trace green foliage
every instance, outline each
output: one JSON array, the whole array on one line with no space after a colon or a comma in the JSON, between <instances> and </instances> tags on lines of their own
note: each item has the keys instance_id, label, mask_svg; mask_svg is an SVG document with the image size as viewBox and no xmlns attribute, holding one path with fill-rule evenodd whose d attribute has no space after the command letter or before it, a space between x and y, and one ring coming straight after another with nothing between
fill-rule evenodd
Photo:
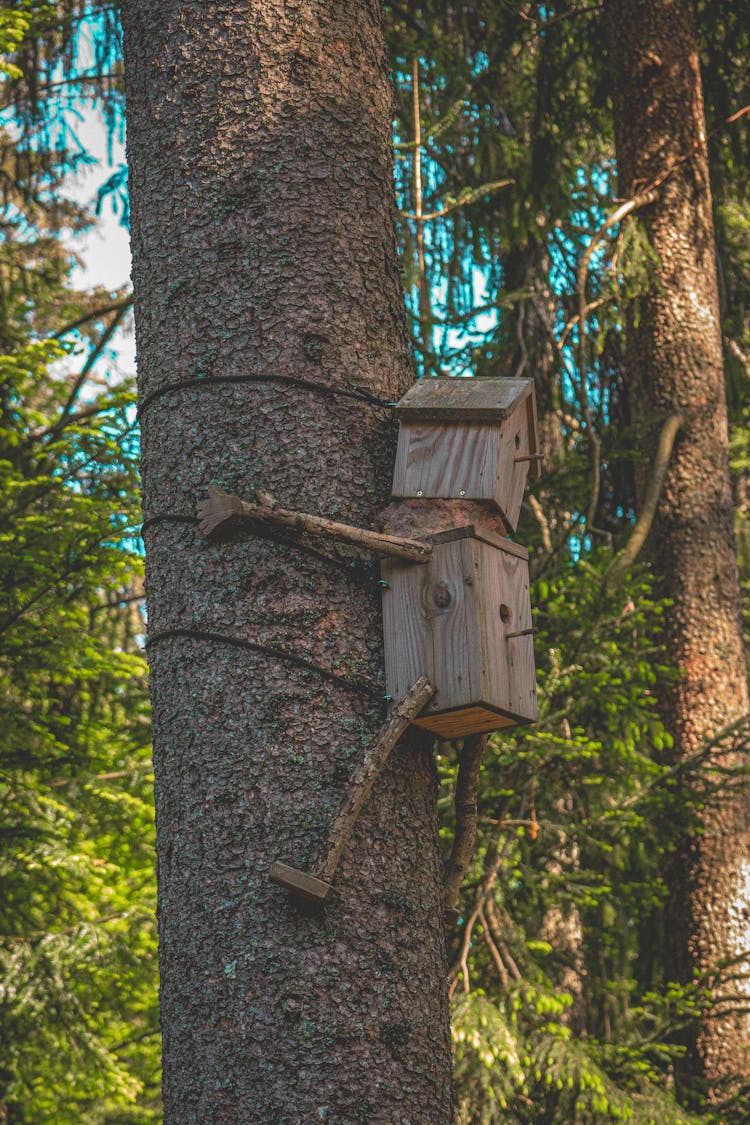
<instances>
[{"instance_id":1,"label":"green foliage","mask_svg":"<svg viewBox=\"0 0 750 1125\"><path fill-rule=\"evenodd\" d=\"M726 199L717 209L716 219L720 272L724 302L723 318L726 346L727 381L730 416L740 422L750 388L750 197L744 192ZM726 275L727 270L732 271L730 280ZM742 471L747 475L746 465Z\"/></svg>"},{"instance_id":2,"label":"green foliage","mask_svg":"<svg viewBox=\"0 0 750 1125\"><path fill-rule=\"evenodd\" d=\"M138 514L133 388L124 381L110 389L95 365L113 325L113 294L74 294L66 281L73 261L59 235L86 222L84 211L59 196L68 160L64 151L49 151L38 138L0 132L0 154L5 184L0 216L0 706L0 1042L0 1117L10 1125L143 1124L159 1120L153 813L145 662L139 650L142 561L132 539ZM49 5L25 4L0 11L0 52L16 50L3 72L12 83L22 83L22 69L40 27L56 27L64 13ZM80 323L76 333L65 330L65 323Z\"/></svg>"},{"instance_id":3,"label":"green foliage","mask_svg":"<svg viewBox=\"0 0 750 1125\"><path fill-rule=\"evenodd\" d=\"M18 47L28 32L30 21L27 11L4 8L0 8L0 73L8 78L18 79L22 78L22 70L8 59L9 55Z\"/></svg>"},{"instance_id":4,"label":"green foliage","mask_svg":"<svg viewBox=\"0 0 750 1125\"><path fill-rule=\"evenodd\" d=\"M714 747L679 765L654 705L657 688L677 675L664 664L657 636L669 606L655 600L644 574L614 584L606 575L612 552L593 548L627 535L633 508L629 413L620 352L624 303L643 298L653 284L653 254L635 217L609 233L592 259L585 295L590 304L583 366L577 346L576 266L615 203L616 187L601 19L597 7L483 2L467 6L427 3L388 9L397 107L397 172L405 282L419 365L424 373L534 375L551 461L519 537L540 548L533 557L541 720L536 728L493 739L480 782L478 847L462 896L463 919L451 948L458 1117L470 1123L695 1122L675 1102L671 1076L688 1028L708 1002L704 981L677 987L663 956L665 873L685 824L696 826L703 804L720 800L738 777L718 769ZM70 0L54 5L33 2L0 9L5 100L18 109L20 133L0 133L6 204L0 216L0 448L0 805L0 1038L0 1108L15 1125L144 1123L159 1120L149 749L144 664L138 651L140 562L132 547L136 483L130 388L100 389L50 334L114 301L111 294L73 294L66 286L71 260L58 234L87 222L82 210L61 197L62 175L77 159L61 144L48 146L50 123L104 88L116 113L120 62L116 16ZM724 306L741 562L750 574L747 416L750 260L741 130L711 133ZM743 3L699 3L710 125L738 108L748 34ZM426 279L420 279L414 211L412 61L419 56L424 210L445 213L425 226ZM591 478L589 428L602 445L602 489L593 529L585 525ZM440 757L444 830L450 838L456 756ZM97 352L111 323L108 315L91 315L76 337ZM86 22L95 44L93 67L78 73L75 39ZM432 323L419 323L418 281L430 286ZM44 104L60 75L75 79L70 96ZM721 1118L741 1125L750 1112L738 1095ZM513 188L487 192L486 185L508 178Z\"/></svg>"},{"instance_id":5,"label":"green foliage","mask_svg":"<svg viewBox=\"0 0 750 1125\"><path fill-rule=\"evenodd\" d=\"M481 990L462 997L454 1006L453 1025L456 1082L459 1090L457 1118L461 1125L516 1125L542 1121L547 1125L597 1125L602 1122L626 1122L632 1125L691 1125L701 1120L680 1110L668 1092L644 1078L626 1088L616 1082L601 1061L596 1046L573 1038L565 1025L549 1018L550 1001L539 1003L539 994L524 986L522 1004L510 1003L492 1003ZM558 1010L562 1008L559 995L551 998ZM528 1017L536 1016L536 1028ZM519 1007L527 1018L520 1018Z\"/></svg>"},{"instance_id":6,"label":"green foliage","mask_svg":"<svg viewBox=\"0 0 750 1125\"><path fill-rule=\"evenodd\" d=\"M478 847L461 899L462 924L453 942L451 974L457 999L454 1022L457 1091L463 1122L688 1122L705 1119L683 1113L671 1093L671 1068L684 1052L683 1034L709 1002L706 981L678 987L660 957L666 893L664 870L687 823L698 824L700 810L710 801L722 802L744 771L724 771L717 744L689 762L671 762L672 741L654 706L656 685L677 675L664 665L658 640L660 622L670 606L654 600L645 575L615 585L607 577L607 551L537 581L535 592L540 720L538 726L493 737L480 779ZM450 754L441 761L446 836L452 836L450 822L455 766ZM741 1122L748 1108L740 1097L724 1119Z\"/></svg>"},{"instance_id":7,"label":"green foliage","mask_svg":"<svg viewBox=\"0 0 750 1125\"><path fill-rule=\"evenodd\" d=\"M125 385L75 402L77 380L69 348L50 340L32 342L0 361L0 723L5 734L0 753L0 803L3 813L0 835L0 1031L5 1044L0 1089L11 1122L45 1123L113 1121L138 1100L142 1108L127 1110L129 1122L156 1120L158 1055L155 997L154 861L145 663L134 642L143 625L131 602L140 585L141 558L131 550L137 480L129 388Z\"/></svg>"},{"instance_id":8,"label":"green foliage","mask_svg":"<svg viewBox=\"0 0 750 1125\"><path fill-rule=\"evenodd\" d=\"M624 302L632 302L633 315L638 318L638 299L653 291L655 267L658 263L655 253L649 243L642 225L636 220L624 224L618 247L618 268L615 284L618 298Z\"/></svg>"},{"instance_id":9,"label":"green foliage","mask_svg":"<svg viewBox=\"0 0 750 1125\"><path fill-rule=\"evenodd\" d=\"M510 4L461 7L439 4L392 9L391 40L396 67L398 160L396 180L403 213L414 212L413 57L418 56L423 139L422 176L425 211L439 210L448 199L468 201L425 229L425 274L432 291L432 325L419 318L415 221L402 219L406 284L420 369L426 374L534 376L549 463L518 531L521 542L535 545L538 685L542 716L538 728L493 739L480 783L478 848L462 897L463 922L452 943L452 985L456 992L456 1080L464 1121L686 1121L674 1098L671 1075L689 1030L708 1003L707 982L678 988L665 953L666 872L674 861L681 832L698 831L706 804L725 801L743 773L725 769L717 745L678 765L656 709L656 694L678 674L664 665L657 638L669 605L656 603L643 575L615 584L606 576L613 546L628 535L635 507L632 420L622 349L626 308L633 319L654 289L655 257L635 214L599 239L586 277L586 339L577 320L580 258L618 203L602 21L596 7ZM748 238L745 181L747 130L718 125L745 102L741 61L747 41L746 5L698 4L714 184L727 365L740 563L750 573L747 419L748 368ZM529 1005L516 1009L509 997L529 986L571 1003L541 1025ZM450 839L456 759L449 753L440 758L444 828ZM593 527L587 526L594 444L602 454ZM474 193L483 180L513 178L513 188L488 198ZM745 1122L749 1110L741 1092L728 1102L722 1120ZM736 730L726 737L742 751L747 736ZM528 1059L554 1059L533 1072ZM547 1072L563 1083L555 1095Z\"/></svg>"},{"instance_id":10,"label":"green foliage","mask_svg":"<svg viewBox=\"0 0 750 1125\"><path fill-rule=\"evenodd\" d=\"M746 408L740 416L739 424L730 430L730 462L733 478L735 497L735 530L737 539L738 557L743 591L744 627L745 644L750 649L750 410Z\"/></svg>"}]
</instances>

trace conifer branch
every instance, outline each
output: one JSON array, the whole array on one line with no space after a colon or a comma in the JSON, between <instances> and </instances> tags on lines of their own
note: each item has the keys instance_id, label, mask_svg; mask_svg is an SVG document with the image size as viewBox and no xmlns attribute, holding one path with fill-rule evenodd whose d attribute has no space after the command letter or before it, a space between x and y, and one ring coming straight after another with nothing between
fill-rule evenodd
<instances>
[{"instance_id":1,"label":"conifer branch","mask_svg":"<svg viewBox=\"0 0 750 1125\"><path fill-rule=\"evenodd\" d=\"M74 414L75 404L96 362L116 332L132 303L132 299L126 302L119 302L114 305L114 315L87 357L82 369L74 381L58 419L45 429L33 435L36 440L57 434L69 424L103 412L101 404L94 404Z\"/></svg>"},{"instance_id":2,"label":"conifer branch","mask_svg":"<svg viewBox=\"0 0 750 1125\"><path fill-rule=\"evenodd\" d=\"M449 972L449 1000L453 997L460 978L467 993L471 990L468 962L473 931L479 917L491 895L508 851L515 838L514 834L508 833L502 847L498 849L497 844L498 832L494 837L487 851L484 864L484 875L476 894L474 907L466 922L458 954ZM521 816L525 802L523 800L521 810Z\"/></svg>"},{"instance_id":3,"label":"conifer branch","mask_svg":"<svg viewBox=\"0 0 750 1125\"><path fill-rule=\"evenodd\" d=\"M64 325L52 335L51 339L60 339L71 332L94 320L98 319L110 313L127 311L132 305L134 300L133 294L131 293L125 297L95 308Z\"/></svg>"},{"instance_id":4,"label":"conifer branch","mask_svg":"<svg viewBox=\"0 0 750 1125\"><path fill-rule=\"evenodd\" d=\"M550 554L554 551L551 537L550 526L541 504L537 497L529 494L528 499L529 506L539 527L542 541L542 546L545 554Z\"/></svg>"},{"instance_id":5,"label":"conifer branch","mask_svg":"<svg viewBox=\"0 0 750 1125\"><path fill-rule=\"evenodd\" d=\"M419 215L405 211L400 212L402 218L422 223L441 218L458 208L468 205L482 197L502 188L515 184L514 178L486 183L467 191L457 199L449 201L445 206L438 210Z\"/></svg>"}]
</instances>

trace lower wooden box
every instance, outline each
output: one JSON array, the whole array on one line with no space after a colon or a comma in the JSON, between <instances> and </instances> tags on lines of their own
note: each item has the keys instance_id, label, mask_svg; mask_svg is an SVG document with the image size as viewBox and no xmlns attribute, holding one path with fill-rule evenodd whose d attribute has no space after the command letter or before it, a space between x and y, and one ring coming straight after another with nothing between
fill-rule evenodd
<instances>
[{"instance_id":1,"label":"lower wooden box","mask_svg":"<svg viewBox=\"0 0 750 1125\"><path fill-rule=\"evenodd\" d=\"M434 537L431 559L422 566L388 559L380 565L387 587L382 591L387 693L400 699L419 676L425 675L438 690L415 724L447 740L533 722L538 718L527 553L523 547L494 534L465 526Z\"/></svg>"}]
</instances>

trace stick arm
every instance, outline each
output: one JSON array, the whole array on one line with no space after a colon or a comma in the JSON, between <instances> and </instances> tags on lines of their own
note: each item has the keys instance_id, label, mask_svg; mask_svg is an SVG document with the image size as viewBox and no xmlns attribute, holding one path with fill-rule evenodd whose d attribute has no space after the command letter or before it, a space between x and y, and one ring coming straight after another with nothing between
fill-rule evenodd
<instances>
[{"instance_id":1,"label":"stick arm","mask_svg":"<svg viewBox=\"0 0 750 1125\"><path fill-rule=\"evenodd\" d=\"M320 517L283 508L273 497L263 492L256 493L256 504L250 504L210 484L207 499L198 503L197 512L200 532L207 538L214 538L230 525L240 520L251 520L263 525L282 527L291 531L340 541L381 554L416 563L428 562L432 548L429 542L381 533L359 528Z\"/></svg>"}]
</instances>

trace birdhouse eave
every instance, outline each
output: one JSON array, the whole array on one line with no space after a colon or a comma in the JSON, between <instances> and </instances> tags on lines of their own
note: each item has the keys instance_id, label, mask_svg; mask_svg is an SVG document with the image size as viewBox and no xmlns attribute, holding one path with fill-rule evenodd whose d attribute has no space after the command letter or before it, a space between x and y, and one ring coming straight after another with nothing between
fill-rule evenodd
<instances>
[{"instance_id":1,"label":"birdhouse eave","mask_svg":"<svg viewBox=\"0 0 750 1125\"><path fill-rule=\"evenodd\" d=\"M474 422L497 423L504 421L524 402L533 395L533 380L518 378L466 377L426 377L414 383L396 405L395 412L400 422L422 422L465 423Z\"/></svg>"}]
</instances>

